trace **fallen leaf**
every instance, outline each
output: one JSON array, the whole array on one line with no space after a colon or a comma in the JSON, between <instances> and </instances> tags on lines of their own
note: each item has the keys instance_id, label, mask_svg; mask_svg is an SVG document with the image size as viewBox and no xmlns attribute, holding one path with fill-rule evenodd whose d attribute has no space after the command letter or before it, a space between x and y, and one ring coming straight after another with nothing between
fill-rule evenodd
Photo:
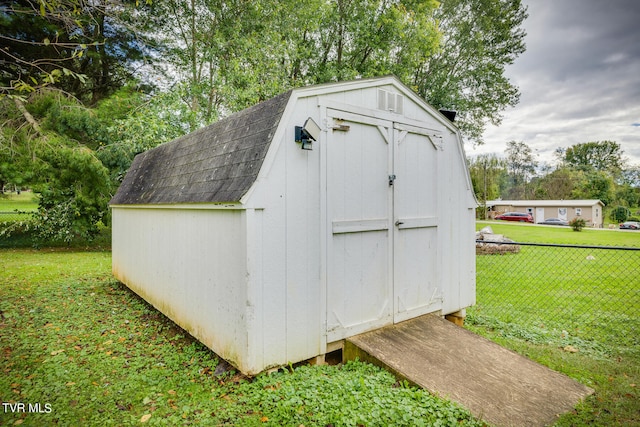
<instances>
[{"instance_id":1,"label":"fallen leaf","mask_svg":"<svg viewBox=\"0 0 640 427\"><path fill-rule=\"evenodd\" d=\"M268 417L264 416L259 420L264 423L269 421Z\"/></svg>"},{"instance_id":2,"label":"fallen leaf","mask_svg":"<svg viewBox=\"0 0 640 427\"><path fill-rule=\"evenodd\" d=\"M62 349L60 350L52 351L51 354L53 356L57 355L65 351L66 350Z\"/></svg>"},{"instance_id":3,"label":"fallen leaf","mask_svg":"<svg viewBox=\"0 0 640 427\"><path fill-rule=\"evenodd\" d=\"M141 423L145 423L151 418L152 414L146 414L142 416L140 420Z\"/></svg>"},{"instance_id":4,"label":"fallen leaf","mask_svg":"<svg viewBox=\"0 0 640 427\"><path fill-rule=\"evenodd\" d=\"M21 425L24 421L24 419L19 419L15 421L14 424L15 425Z\"/></svg>"},{"instance_id":5,"label":"fallen leaf","mask_svg":"<svg viewBox=\"0 0 640 427\"><path fill-rule=\"evenodd\" d=\"M72 386L75 385L75 382L68 382L64 385L68 386Z\"/></svg>"},{"instance_id":6,"label":"fallen leaf","mask_svg":"<svg viewBox=\"0 0 640 427\"><path fill-rule=\"evenodd\" d=\"M563 348L564 351L572 353L577 353L579 350L576 348L570 345L568 345Z\"/></svg>"},{"instance_id":7,"label":"fallen leaf","mask_svg":"<svg viewBox=\"0 0 640 427\"><path fill-rule=\"evenodd\" d=\"M167 393L173 395L177 394L176 393L175 390L171 389L170 391L169 389Z\"/></svg>"}]
</instances>

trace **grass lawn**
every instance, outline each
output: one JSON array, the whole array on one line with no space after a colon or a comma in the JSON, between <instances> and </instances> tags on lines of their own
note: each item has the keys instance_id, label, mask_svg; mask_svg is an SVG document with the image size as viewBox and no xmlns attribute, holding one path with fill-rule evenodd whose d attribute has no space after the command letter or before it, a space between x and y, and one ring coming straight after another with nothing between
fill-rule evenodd
<instances>
[{"instance_id":1,"label":"grass lawn","mask_svg":"<svg viewBox=\"0 0 640 427\"><path fill-rule=\"evenodd\" d=\"M21 194L13 193L0 194L0 249L7 248L47 247L58 246L61 243L53 243L39 240L33 226L33 216L29 213L37 211L39 195L29 191L23 191ZM75 239L67 246L79 249L95 248L106 249L110 248L111 242L111 232L110 228L102 226L97 236L90 243L80 239Z\"/></svg>"},{"instance_id":2,"label":"grass lawn","mask_svg":"<svg viewBox=\"0 0 640 427\"><path fill-rule=\"evenodd\" d=\"M531 224L524 224L501 221L476 221L476 231L486 226L491 226L495 234L502 234L511 239L517 242L550 243L561 244L591 245L600 246L629 246L640 247L640 231L634 231L584 228L581 232L574 231L569 227L547 226L543 226Z\"/></svg>"},{"instance_id":3,"label":"grass lawn","mask_svg":"<svg viewBox=\"0 0 640 427\"><path fill-rule=\"evenodd\" d=\"M477 306L468 310L468 328L552 368L566 374L595 389L595 394L584 402L577 411L561 418L557 425L566 426L640 425L640 394L637 386L640 381L640 322L637 314L640 309L640 251L619 251L522 246L519 254L477 256ZM502 234L518 242L567 243L594 246L640 246L640 233L588 229L578 232L562 227L547 227L491 221L477 223L477 230L490 224L495 233Z\"/></svg>"},{"instance_id":4,"label":"grass lawn","mask_svg":"<svg viewBox=\"0 0 640 427\"><path fill-rule=\"evenodd\" d=\"M156 425L311 426L429 426L434 425L479 426L484 425L458 406L430 395L425 391L397 383L392 375L372 365L356 362L334 366L297 366L249 379L221 368L225 366L214 354L114 279L110 273L110 252L78 252L44 249L39 251L25 250L0 250L0 309L4 312L0 324L0 399L5 403L31 405L36 413L0 411L0 425L41 426L45 425L102 426Z\"/></svg>"},{"instance_id":5,"label":"grass lawn","mask_svg":"<svg viewBox=\"0 0 640 427\"><path fill-rule=\"evenodd\" d=\"M6 193L0 196L0 212L12 212L16 210L21 211L33 211L37 210L38 204L38 196L30 191L24 191L19 194L15 193Z\"/></svg>"},{"instance_id":6,"label":"grass lawn","mask_svg":"<svg viewBox=\"0 0 640 427\"><path fill-rule=\"evenodd\" d=\"M31 250L0 249L0 370L0 400L13 405L30 404L41 413L0 411L0 425L165 425L314 426L401 425L482 426L463 409L420 390L398 383L389 373L367 364L358 362L334 366L297 366L249 379L225 368L223 361L110 276L111 253L53 249ZM531 329L514 322L468 322L466 327L594 388L596 392L573 412L560 418L556 426L621 426L640 425L640 359L636 318L625 326L606 322L582 336L572 329L566 338L551 327ZM640 246L640 233L588 230L578 233L568 229L490 222L494 230L517 241ZM637 280L640 266L618 267L600 266L601 271L625 273L624 280ZM489 256L482 259L496 263L516 259L523 253L513 256ZM564 267L557 256L550 268L552 276ZM479 266L477 272L499 270L498 264ZM529 265L517 274L532 276ZM557 296L547 294L546 303L557 301ZM492 289L497 296L504 296L506 290ZM601 346L591 337L611 342ZM479 279L479 307L483 290ZM579 351L566 351L568 344ZM527 287L541 285L533 280Z\"/></svg>"}]
</instances>

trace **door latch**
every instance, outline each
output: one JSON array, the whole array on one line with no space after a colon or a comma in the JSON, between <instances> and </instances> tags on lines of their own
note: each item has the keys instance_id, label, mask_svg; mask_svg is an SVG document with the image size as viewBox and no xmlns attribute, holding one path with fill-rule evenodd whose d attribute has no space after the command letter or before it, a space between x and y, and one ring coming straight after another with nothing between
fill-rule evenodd
<instances>
[{"instance_id":1,"label":"door latch","mask_svg":"<svg viewBox=\"0 0 640 427\"><path fill-rule=\"evenodd\" d=\"M396 226L400 226L401 225L405 223L399 220L398 219L395 223Z\"/></svg>"},{"instance_id":2,"label":"door latch","mask_svg":"<svg viewBox=\"0 0 640 427\"><path fill-rule=\"evenodd\" d=\"M389 181L389 186L395 185L394 184L394 182L396 178L396 175L394 174L392 174L388 176L389 180L388 183Z\"/></svg>"}]
</instances>

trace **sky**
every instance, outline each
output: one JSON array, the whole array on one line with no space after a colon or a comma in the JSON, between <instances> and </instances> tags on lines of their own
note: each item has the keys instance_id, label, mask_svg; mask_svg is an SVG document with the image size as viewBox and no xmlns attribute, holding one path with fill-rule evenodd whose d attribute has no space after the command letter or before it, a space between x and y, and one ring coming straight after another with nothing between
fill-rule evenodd
<instances>
[{"instance_id":1,"label":"sky","mask_svg":"<svg viewBox=\"0 0 640 427\"><path fill-rule=\"evenodd\" d=\"M497 127L490 125L483 134L485 145L466 148L468 157L492 153L503 156L508 140L522 141L533 149L539 162L553 163L555 149L585 142L608 140L618 142L631 164L640 165L640 0L523 0L529 16L523 25L527 33L525 40L526 50L506 71L506 75L521 91L520 103L515 107L505 110L503 122Z\"/></svg>"}]
</instances>

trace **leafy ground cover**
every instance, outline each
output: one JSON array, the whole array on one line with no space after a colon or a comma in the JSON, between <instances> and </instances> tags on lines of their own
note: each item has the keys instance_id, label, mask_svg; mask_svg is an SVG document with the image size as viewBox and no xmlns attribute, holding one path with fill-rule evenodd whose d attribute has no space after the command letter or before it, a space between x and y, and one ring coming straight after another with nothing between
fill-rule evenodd
<instances>
[{"instance_id":1,"label":"leafy ground cover","mask_svg":"<svg viewBox=\"0 0 640 427\"><path fill-rule=\"evenodd\" d=\"M215 355L122 285L111 278L109 252L81 252L46 250L0 250L0 308L3 314L0 324L0 400L12 405L0 413L0 425L167 425L310 426L403 426L479 426L484 425L459 406L398 382L388 373L367 363L353 362L343 365L290 367L249 379L226 369L224 364ZM19 411L19 402L28 411Z\"/></svg>"},{"instance_id":2,"label":"leafy ground cover","mask_svg":"<svg viewBox=\"0 0 640 427\"><path fill-rule=\"evenodd\" d=\"M562 417L557 426L615 426L640 425L640 394L637 386L640 380L640 338L637 333L640 323L637 313L640 308L640 251L613 251L523 246L518 254L477 256L477 305L468 310L467 328L550 367L564 373L593 388L596 392L573 412ZM568 228L557 228L495 222L477 223L477 230L490 224L495 232L519 242L565 243L595 246L640 246L640 233L585 229L577 233Z\"/></svg>"}]
</instances>

